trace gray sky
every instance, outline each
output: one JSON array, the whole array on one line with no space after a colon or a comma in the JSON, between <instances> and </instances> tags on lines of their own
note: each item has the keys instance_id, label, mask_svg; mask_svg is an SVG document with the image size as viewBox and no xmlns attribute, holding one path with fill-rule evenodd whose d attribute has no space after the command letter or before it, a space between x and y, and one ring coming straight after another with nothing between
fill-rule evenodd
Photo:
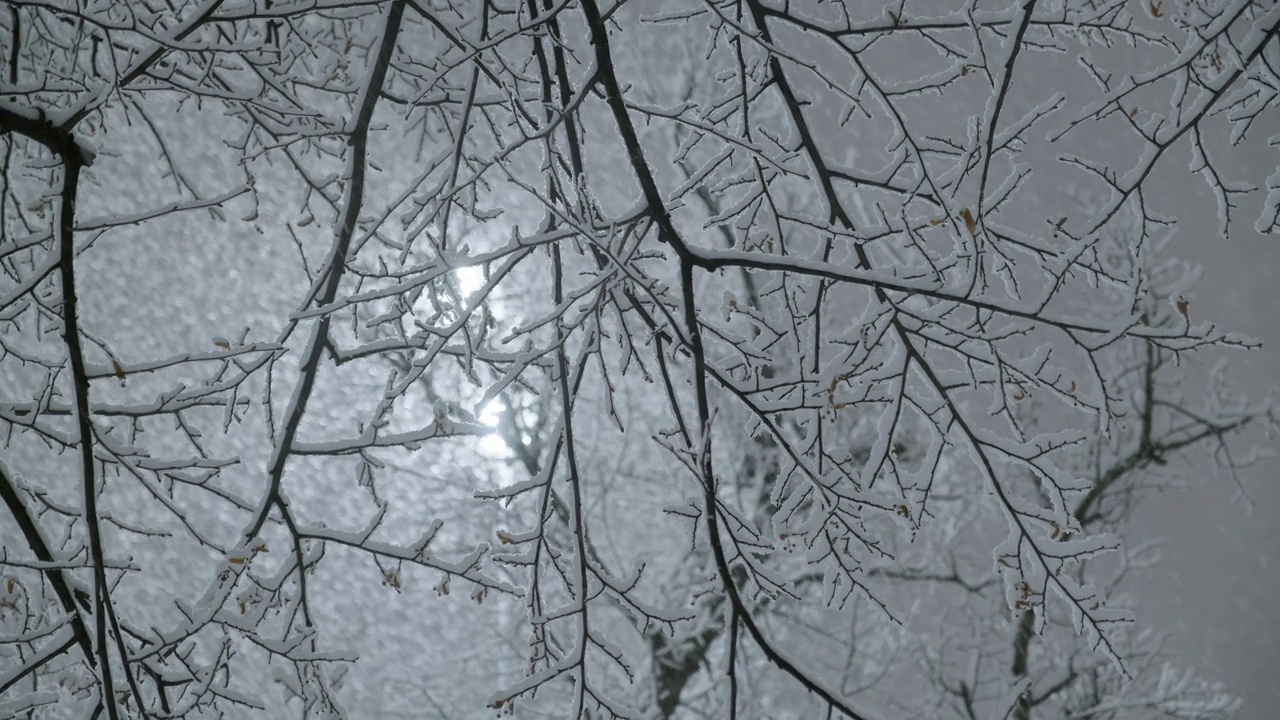
<instances>
[{"instance_id":1,"label":"gray sky","mask_svg":"<svg viewBox=\"0 0 1280 720\"><path fill-rule=\"evenodd\" d=\"M1139 600L1139 623L1168 633L1181 663L1225 684L1247 701L1243 718L1264 718L1270 708L1280 706L1280 689L1269 670L1280 666L1280 636L1272 610L1280 593L1279 553L1280 461L1267 459L1242 474L1247 490L1255 503L1251 513L1230 482L1213 476L1207 459L1168 468L1191 484L1188 490L1148 497L1139 512L1130 540L1168 536L1167 561L1134 581L1132 588ZM208 347L213 336L233 334L255 310L277 319L284 317L299 293L281 291L302 276L281 277L278 268L294 263L293 246L279 238L273 243L243 220L234 232L218 227L216 243L193 231L183 234L191 218L175 218L172 229L158 221L149 226L150 235L126 246L94 248L81 265L100 269L84 293L90 325L124 323L140 336L153 335L166 316L181 326L150 341L149 353L165 340L181 347ZM1170 251L1205 266L1203 281L1190 297L1193 321L1209 320L1265 341L1263 350L1232 354L1231 386L1258 400L1276 383L1273 371L1280 367L1280 298L1272 276L1280 264L1280 239L1261 237L1250 230L1260 197L1246 202L1228 240L1214 230L1213 203L1200 178L1186 175L1186 149L1160 162L1160 180L1150 189L1166 213L1189 207L1208 209L1204 216L1180 216L1179 238ZM397 656L409 654L394 644L405 639L398 631L416 609L385 602L387 622L369 624L394 637L364 639L392 647ZM1259 154L1217 160L1232 163L1240 176L1260 181L1272 172L1276 153ZM168 298L187 293L199 299L203 323L174 314L172 304L151 302L153 295ZM261 216L302 224L288 197L259 208ZM1189 377L1200 378L1221 354L1209 351L1188 356ZM151 157L127 152L98 164L131 175L129 164L151 162ZM101 208L86 200L86 213L120 211L110 192L97 195ZM146 258L157 265L174 259L164 272L141 272L137 258ZM219 173L211 164L201 165L205 181ZM123 194L145 197L142 186L130 186ZM242 217L249 208L236 206L232 217ZM1193 381L1186 387L1193 396L1202 389ZM370 573L366 585L377 586L381 579ZM250 468L261 468L263 459L251 457ZM1257 434L1247 439L1263 445L1269 441ZM210 262L191 262L203 251ZM938 120L964 119L963 112ZM451 629L467 628L465 623L452 623ZM183 138L194 148L198 138ZM212 148L218 138L204 137Z\"/></svg>"},{"instance_id":2,"label":"gray sky","mask_svg":"<svg viewBox=\"0 0 1280 720\"><path fill-rule=\"evenodd\" d=\"M1255 503L1251 510L1237 498L1237 490L1228 482L1213 476L1207 461L1186 469L1189 489L1150 497L1136 514L1137 534L1167 536L1166 562L1147 575L1136 592L1144 608L1139 620L1172 634L1171 647L1206 677L1221 680L1244 697L1243 718L1272 718L1280 702L1280 687L1273 674L1280 665L1280 623L1275 615L1280 602L1280 459L1265 458L1241 474L1247 491ZM1280 263L1280 239L1242 231L1228 240L1217 237L1207 218L1184 218L1173 252L1203 265L1203 278L1192 299L1196 314L1263 341L1261 350L1220 354L1230 359L1233 386L1257 399L1268 389L1277 387L1276 372L1280 367L1280 291L1275 282ZM1253 156L1247 175L1260 178L1272 172L1267 156ZM1276 439L1253 434L1262 446L1277 450ZM1208 366L1214 353L1207 353L1193 361ZM1182 181L1186 186L1198 185L1198 178Z\"/></svg>"}]
</instances>

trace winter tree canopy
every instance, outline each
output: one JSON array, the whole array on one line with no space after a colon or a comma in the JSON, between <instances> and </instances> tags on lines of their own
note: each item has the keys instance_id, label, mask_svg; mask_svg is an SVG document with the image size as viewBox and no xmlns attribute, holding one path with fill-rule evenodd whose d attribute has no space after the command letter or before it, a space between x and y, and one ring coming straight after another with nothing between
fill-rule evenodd
<instances>
[{"instance_id":1,"label":"winter tree canopy","mask_svg":"<svg viewBox=\"0 0 1280 720\"><path fill-rule=\"evenodd\" d=\"M1212 457L1225 493L1257 449L1245 429L1276 426L1265 388L1231 388L1229 367L1203 364L1200 349L1254 345L1194 305L1195 270L1168 250L1180 217L1216 216L1219 241L1280 230L1280 175L1251 177L1232 158L1280 152L1280 4L1272 0L1061 0L889 2L778 0L4 0L0 89L0 716L26 718L465 718L490 716L624 718L1225 717L1239 707L1231 692L1171 663L1159 636L1140 630L1125 588L1159 556L1126 522L1145 492L1180 481L1178 456ZM1201 187L1204 204L1178 203L1159 190L1169 177Z\"/></svg>"}]
</instances>

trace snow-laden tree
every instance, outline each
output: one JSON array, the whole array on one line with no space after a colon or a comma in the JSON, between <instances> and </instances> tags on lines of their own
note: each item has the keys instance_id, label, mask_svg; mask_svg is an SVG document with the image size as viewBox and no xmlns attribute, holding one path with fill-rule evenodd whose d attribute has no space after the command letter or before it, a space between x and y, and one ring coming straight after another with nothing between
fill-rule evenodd
<instances>
[{"instance_id":1,"label":"snow-laden tree","mask_svg":"<svg viewBox=\"0 0 1280 720\"><path fill-rule=\"evenodd\" d=\"M0 715L19 717L710 717L1220 717L1236 709L1232 695L1168 663L1159 638L1137 630L1124 591L1159 555L1125 524L1145 490L1181 481L1182 456L1212 455L1226 480L1251 459L1245 428L1275 425L1273 409L1229 392L1223 371L1205 376L1198 349L1251 344L1196 315L1191 271L1164 250L1180 215L1217 213L1220 235L1277 230L1280 177L1242 177L1231 159L1273 150L1280 85L1280 5L1272 0L938 2L431 0L5 0L0 115L4 157L0 217Z\"/></svg>"}]
</instances>

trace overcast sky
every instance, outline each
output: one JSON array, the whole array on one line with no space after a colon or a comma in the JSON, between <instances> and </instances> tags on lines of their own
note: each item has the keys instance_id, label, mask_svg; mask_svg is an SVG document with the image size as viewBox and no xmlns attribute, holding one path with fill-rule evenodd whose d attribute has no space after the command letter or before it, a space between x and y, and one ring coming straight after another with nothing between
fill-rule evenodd
<instances>
[{"instance_id":1,"label":"overcast sky","mask_svg":"<svg viewBox=\"0 0 1280 720\"><path fill-rule=\"evenodd\" d=\"M1241 473L1241 480L1252 505L1229 479L1215 476L1208 458L1168 468L1189 483L1189 489L1148 497L1139 511L1130 541L1168 537L1167 561L1135 579L1130 587L1139 598L1139 623L1168 633L1180 663L1244 696L1244 718L1269 718L1280 704L1280 686L1273 673L1280 665L1280 635L1275 610L1280 604L1280 461L1269 457ZM177 352L186 347L208 347L212 337L233 334L257 313L278 320L288 315L306 279L299 273L285 278L279 268L297 265L293 246L284 240L270 241L247 221L216 227L216 242L200 235L214 225L191 226L189 217L156 220L139 240L126 246L96 248L79 263L87 278L82 317L88 327L126 325L157 357L166 342ZM1215 231L1214 203L1201 179L1186 172L1189 156L1185 148L1163 160L1150 192L1168 213L1189 207L1210 209L1206 215L1179 215L1178 237L1170 252L1204 266L1202 282L1189 296L1193 322L1210 321L1264 341L1264 348L1250 352L1205 352L1188 355L1189 394L1200 392L1206 369L1223 356L1232 360L1231 386L1257 400L1278 384L1275 376L1280 367L1280 295L1275 276L1280 267L1280 238L1260 236L1251 229L1261 197L1246 199L1230 239ZM370 644L408 642L401 630L417 610L391 602L375 608L393 620L354 627L365 640L381 632L392 637L369 640ZM1250 153L1216 160L1233 166L1239 176L1259 183L1273 172L1280 152L1261 153L1253 142ZM95 171L109 169L136 182L155 158L129 150L126 142L101 159ZM205 183L229 170L215 166L221 139L190 126L193 137L180 138L181 144L194 152L207 144L208 161L197 163ZM97 187L81 207L85 215L121 211L119 197ZM253 209L254 216L289 220L297 198L285 197ZM196 298L199 320L173 312L177 303L153 301L185 296ZM146 206L146 186L140 182L118 191ZM249 212L246 199L232 204L235 218ZM397 659L432 648L417 647L392 652ZM1277 441L1255 434L1246 439L1264 447ZM246 467L261 468L265 459L246 455ZM965 114L937 116L939 124L965 118ZM448 628L465 636L466 623L451 623ZM1264 137L1278 129L1264 127L1254 131ZM380 579L372 574L364 580L375 587ZM177 326L158 333L166 319ZM642 65L649 76L658 65ZM357 593L334 594L345 601ZM643 50L665 58L650 45ZM333 505L330 495L315 494ZM332 384L349 393L352 386ZM350 583L353 574L338 579Z\"/></svg>"},{"instance_id":2,"label":"overcast sky","mask_svg":"<svg viewBox=\"0 0 1280 720\"><path fill-rule=\"evenodd\" d=\"M1242 717L1260 720L1273 717L1280 704L1280 684L1274 679L1280 660L1280 461L1272 456L1242 473L1243 485L1254 502L1251 511L1231 483L1213 477L1208 461L1187 469L1188 490L1150 497L1137 513L1138 535L1162 535L1168 538L1167 561L1149 574L1137 591L1145 610L1142 620L1173 635L1172 646L1206 677L1222 680L1242 695L1246 703ZM1244 221L1228 241L1218 236L1209 217L1181 217L1178 237L1172 252L1202 265L1203 277L1192 298L1195 315L1262 340L1263 348L1249 352L1203 353L1192 361L1206 367L1219 357L1229 358L1234 387L1256 398L1279 386L1276 372L1280 370L1280 238L1253 233ZM1243 176L1262 179L1275 170L1277 153L1239 156ZM1205 192L1198 177L1184 175L1165 179L1172 192L1191 195ZM1256 433L1251 436L1273 452L1280 450L1280 443ZM1261 199L1253 197L1241 217L1248 218ZM1169 164L1171 176L1187 166L1177 159Z\"/></svg>"}]
</instances>

